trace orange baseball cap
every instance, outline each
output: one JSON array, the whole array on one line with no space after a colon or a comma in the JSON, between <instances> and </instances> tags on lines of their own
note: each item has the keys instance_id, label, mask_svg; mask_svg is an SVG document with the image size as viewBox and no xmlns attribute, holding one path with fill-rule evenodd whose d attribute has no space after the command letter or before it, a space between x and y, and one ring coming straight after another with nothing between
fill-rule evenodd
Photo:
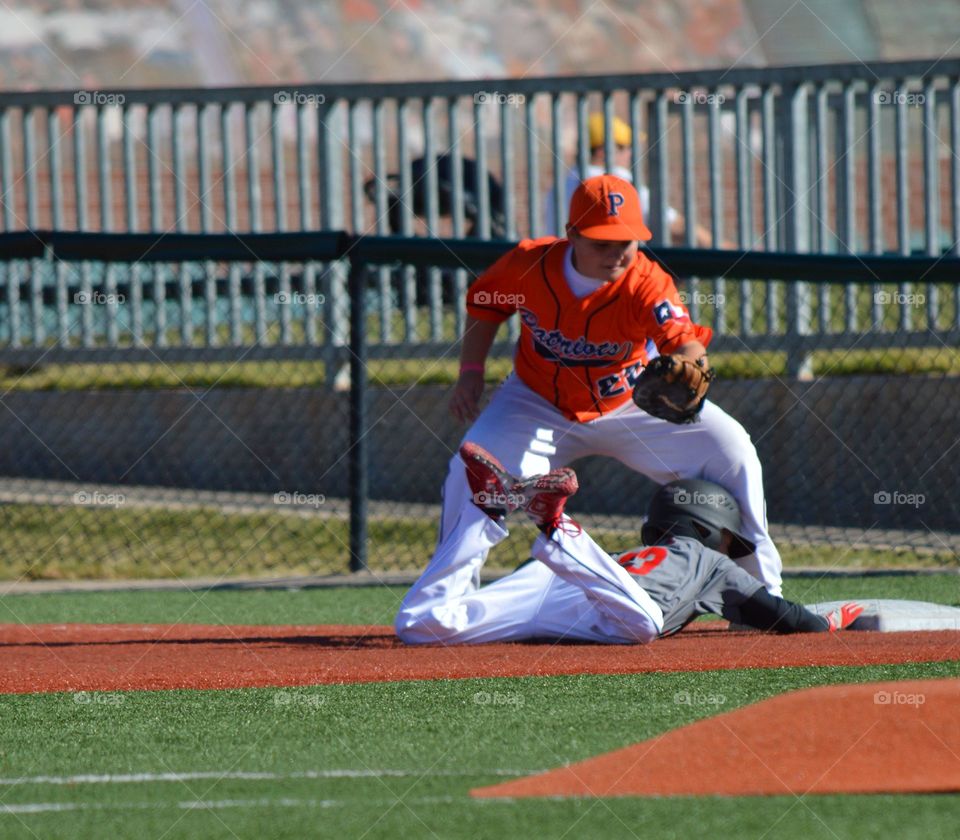
<instances>
[{"instance_id":1,"label":"orange baseball cap","mask_svg":"<svg viewBox=\"0 0 960 840\"><path fill-rule=\"evenodd\" d=\"M571 199L569 217L569 223L585 238L620 241L639 240L649 240L653 235L643 222L639 196L631 183L614 175L604 174L584 180L576 189Z\"/></svg>"}]
</instances>

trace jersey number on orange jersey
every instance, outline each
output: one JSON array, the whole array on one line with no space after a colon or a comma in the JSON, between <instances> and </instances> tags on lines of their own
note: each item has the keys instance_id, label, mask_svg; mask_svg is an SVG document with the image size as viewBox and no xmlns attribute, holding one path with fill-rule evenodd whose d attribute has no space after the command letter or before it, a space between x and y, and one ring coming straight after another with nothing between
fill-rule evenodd
<instances>
[{"instance_id":1,"label":"jersey number on orange jersey","mask_svg":"<svg viewBox=\"0 0 960 840\"><path fill-rule=\"evenodd\" d=\"M638 362L617 373L599 379L596 384L600 400L624 393L628 388L632 390L644 365Z\"/></svg>"}]
</instances>

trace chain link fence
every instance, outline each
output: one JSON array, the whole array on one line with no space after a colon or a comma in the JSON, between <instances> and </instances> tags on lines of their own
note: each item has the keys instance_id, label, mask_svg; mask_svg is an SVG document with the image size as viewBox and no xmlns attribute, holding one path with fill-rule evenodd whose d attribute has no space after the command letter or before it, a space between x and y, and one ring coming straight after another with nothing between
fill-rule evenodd
<instances>
[{"instance_id":1,"label":"chain link fence","mask_svg":"<svg viewBox=\"0 0 960 840\"><path fill-rule=\"evenodd\" d=\"M0 545L6 578L273 576L340 573L367 567L375 574L422 569L435 543L442 478L464 431L447 413L446 402L457 373L464 290L471 277L506 249L508 243L293 234L252 237L150 237L38 234L30 239L6 240L0 265L0 406ZM787 565L956 565L960 536L956 417L960 414L958 267L956 258L847 257L662 249L655 256L674 273L696 320L717 330L710 354L720 374L710 396L750 431L764 466L769 518ZM653 484L610 459L591 458L576 464L582 485L570 508L610 545L635 543ZM517 326L508 324L500 332L486 371L489 389L509 373ZM520 519L489 565L508 568L525 558L532 532Z\"/></svg>"},{"instance_id":2,"label":"chain link fence","mask_svg":"<svg viewBox=\"0 0 960 840\"><path fill-rule=\"evenodd\" d=\"M0 406L0 543L7 577L152 577L418 570L432 552L445 467L463 432L445 411L457 364L467 284L517 238L561 229L565 202L556 200L570 177L620 161L647 197L654 253L675 276L694 319L716 330L710 353L721 375L710 396L748 428L762 457L772 530L788 564L957 564L960 511L956 471L960 328L960 157L942 153L960 147L960 61L904 62L587 77L415 83L169 90L0 92ZM576 464L583 486L571 508L611 543L636 541L651 483L607 459ZM509 321L499 333L487 370L489 388L508 374L520 325ZM525 557L530 532L520 523L489 564L508 567ZM661 243L702 244L699 228L723 251L662 248ZM591 148L589 120L603 116L603 153ZM613 142L618 118L630 126L629 150Z\"/></svg>"},{"instance_id":3,"label":"chain link fence","mask_svg":"<svg viewBox=\"0 0 960 840\"><path fill-rule=\"evenodd\" d=\"M317 306L321 293L302 291L311 286L304 265L218 263L144 266L148 278L176 278L183 272L229 286L234 275L242 289L263 280L268 286L269 305L259 314L250 296L232 302L218 295L215 348L175 346L187 325L194 336L206 335L205 314L196 306L185 326L177 302L144 302L137 325L130 301L132 267L90 264L86 292L80 265L58 263L55 267L69 285L65 319L53 301L42 306L47 335L80 345L73 350L54 343L2 365L4 447L0 467L5 577L173 577L302 574L345 570L349 547L346 465L328 457L332 446L342 453L349 449L348 411L344 395L328 389L322 347L328 330ZM254 336L279 342L286 327L297 345L275 347L301 353L258 354ZM128 345L110 349L96 344L111 329ZM116 276L108 288L104 279L112 269ZM322 344L304 344L309 333Z\"/></svg>"}]
</instances>

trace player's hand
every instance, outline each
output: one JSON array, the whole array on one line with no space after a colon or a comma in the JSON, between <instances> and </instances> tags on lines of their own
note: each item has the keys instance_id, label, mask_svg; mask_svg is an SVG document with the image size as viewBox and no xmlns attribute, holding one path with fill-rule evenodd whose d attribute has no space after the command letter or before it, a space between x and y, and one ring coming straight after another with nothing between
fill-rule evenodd
<instances>
[{"instance_id":1,"label":"player's hand","mask_svg":"<svg viewBox=\"0 0 960 840\"><path fill-rule=\"evenodd\" d=\"M460 374L448 407L452 416L461 422L472 422L479 415L479 407L484 388L484 379L482 371L469 371Z\"/></svg>"}]
</instances>

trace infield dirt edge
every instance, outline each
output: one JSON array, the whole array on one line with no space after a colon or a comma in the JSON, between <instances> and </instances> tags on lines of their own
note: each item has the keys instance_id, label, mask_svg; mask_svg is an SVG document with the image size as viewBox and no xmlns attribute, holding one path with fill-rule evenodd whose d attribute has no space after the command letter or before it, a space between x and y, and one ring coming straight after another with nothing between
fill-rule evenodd
<instances>
[{"instance_id":1,"label":"infield dirt edge","mask_svg":"<svg viewBox=\"0 0 960 840\"><path fill-rule=\"evenodd\" d=\"M855 666L950 661L960 658L960 631L889 633L808 634L788 636L725 631L725 622L706 623L650 645L624 646L545 642L493 644L455 647L403 645L387 626L279 626L72 624L0 624L0 646L6 666L0 674L0 693L188 689L219 689L413 680L670 672L818 666Z\"/></svg>"},{"instance_id":2,"label":"infield dirt edge","mask_svg":"<svg viewBox=\"0 0 960 840\"><path fill-rule=\"evenodd\" d=\"M955 714L960 700L960 679L947 679L831 685L793 691L690 724L634 745L547 772L470 791L474 798L669 796L759 796L829 794L943 793L960 791L960 725Z\"/></svg>"}]
</instances>

